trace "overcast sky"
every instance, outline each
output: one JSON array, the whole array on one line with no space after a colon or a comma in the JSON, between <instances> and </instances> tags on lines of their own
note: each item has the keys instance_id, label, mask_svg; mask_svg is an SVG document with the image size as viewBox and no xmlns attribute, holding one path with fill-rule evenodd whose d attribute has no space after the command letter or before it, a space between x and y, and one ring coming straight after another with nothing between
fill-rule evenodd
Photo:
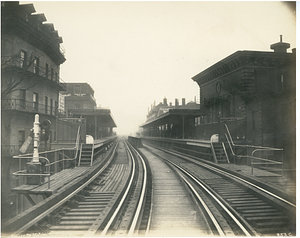
<instances>
[{"instance_id":1,"label":"overcast sky","mask_svg":"<svg viewBox=\"0 0 300 238\"><path fill-rule=\"evenodd\" d=\"M204 2L200 1L184 2L160 2L156 1L146 2L142 1L126 2L104 1L82 2L78 1L24 2L19 3L33 3L37 13L44 13L48 23L53 23L55 28L63 39L63 46L66 52L66 62L61 66L60 77L66 82L88 82L95 91L95 96L98 106L110 108L117 126L115 130L120 134L134 135L139 125L145 122L148 110L155 101L156 105L165 98L174 105L176 97L181 102L181 98L186 98L186 102L193 101L195 97L199 102L199 87L191 78L208 67L239 50L247 50L270 51L270 45L279 41L279 35L283 35L283 41L291 44L291 49L296 47L296 15L287 4L280 2Z\"/></svg>"}]
</instances>

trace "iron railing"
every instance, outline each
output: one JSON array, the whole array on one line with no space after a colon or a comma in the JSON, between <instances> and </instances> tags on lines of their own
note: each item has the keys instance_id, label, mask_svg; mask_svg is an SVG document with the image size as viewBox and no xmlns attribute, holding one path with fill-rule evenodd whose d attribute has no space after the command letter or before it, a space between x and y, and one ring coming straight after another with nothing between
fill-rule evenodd
<instances>
[{"instance_id":1,"label":"iron railing","mask_svg":"<svg viewBox=\"0 0 300 238\"><path fill-rule=\"evenodd\" d=\"M28 176L33 176L48 177L48 188L50 188L50 177L51 175L67 168L71 168L76 166L76 160L78 156L78 153L80 141L80 125L78 128L76 140L74 148L63 148L39 153L39 158L44 158L47 162L45 166L45 171L41 173L35 174L27 173L26 166L27 166L27 162L33 158L33 154L29 154L23 155L13 156L14 159L19 159L19 170L13 173L13 175L17 176L17 186L19 186L26 183ZM26 163L22 162L23 159Z\"/></svg>"},{"instance_id":2,"label":"iron railing","mask_svg":"<svg viewBox=\"0 0 300 238\"><path fill-rule=\"evenodd\" d=\"M246 159L246 164L251 166L251 174L254 175L254 168L257 168L269 171L271 170L277 172L277 170L281 170L281 174L283 177L283 149L281 148L264 147L260 146L248 145L238 145L233 142L228 126L225 123L224 125L226 129L227 133L225 136L231 152L234 157L234 163L237 163L236 159L243 160L241 159ZM240 149L238 148L243 149L244 153L242 154L236 154L236 149ZM253 156L258 152L262 152L259 157L257 156ZM273 165L274 166L279 166L282 168L278 169L274 169Z\"/></svg>"},{"instance_id":3,"label":"iron railing","mask_svg":"<svg viewBox=\"0 0 300 238\"><path fill-rule=\"evenodd\" d=\"M1 57L2 69L4 69L8 66L16 67L20 69L24 70L24 73L29 73L32 77L35 76L43 77L43 78L54 82L63 88L66 89L66 84L59 76L59 72L56 70L52 68L45 68L40 66L39 63L34 64L34 57L30 60L23 58L19 56L3 56Z\"/></svg>"},{"instance_id":4,"label":"iron railing","mask_svg":"<svg viewBox=\"0 0 300 238\"><path fill-rule=\"evenodd\" d=\"M24 111L29 112L38 113L56 116L58 112L56 107L58 106L52 105L52 106L48 104L42 104L35 102L31 101L27 101L20 99L3 99L1 100L2 104L2 109L7 110L13 110Z\"/></svg>"}]
</instances>

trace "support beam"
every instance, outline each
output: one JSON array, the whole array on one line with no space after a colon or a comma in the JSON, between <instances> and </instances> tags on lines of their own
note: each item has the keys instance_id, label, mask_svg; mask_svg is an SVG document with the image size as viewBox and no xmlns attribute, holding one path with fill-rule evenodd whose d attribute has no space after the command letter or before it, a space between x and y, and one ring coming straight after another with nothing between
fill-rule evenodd
<instances>
[{"instance_id":1,"label":"support beam","mask_svg":"<svg viewBox=\"0 0 300 238\"><path fill-rule=\"evenodd\" d=\"M30 196L29 194L24 194L28 200L31 204L32 206L36 205L36 204Z\"/></svg>"}]
</instances>

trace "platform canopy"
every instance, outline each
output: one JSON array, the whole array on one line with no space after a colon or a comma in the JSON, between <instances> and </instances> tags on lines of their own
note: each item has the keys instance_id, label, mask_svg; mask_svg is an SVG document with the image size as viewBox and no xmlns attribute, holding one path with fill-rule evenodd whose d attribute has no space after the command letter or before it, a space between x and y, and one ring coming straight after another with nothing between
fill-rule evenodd
<instances>
[{"instance_id":1,"label":"platform canopy","mask_svg":"<svg viewBox=\"0 0 300 238\"><path fill-rule=\"evenodd\" d=\"M79 116L86 117L95 117L98 125L101 125L101 127L111 127L109 128L117 127L117 126L111 113L110 109L106 109L98 108L96 109L69 109L69 113L73 114L74 117L81 117Z\"/></svg>"},{"instance_id":2,"label":"platform canopy","mask_svg":"<svg viewBox=\"0 0 300 238\"><path fill-rule=\"evenodd\" d=\"M146 128L148 128L158 126L164 124L178 124L182 122L182 118L184 117L186 119L193 119L200 116L206 115L202 110L198 109L170 109L169 111L151 120L144 123L141 127Z\"/></svg>"}]
</instances>

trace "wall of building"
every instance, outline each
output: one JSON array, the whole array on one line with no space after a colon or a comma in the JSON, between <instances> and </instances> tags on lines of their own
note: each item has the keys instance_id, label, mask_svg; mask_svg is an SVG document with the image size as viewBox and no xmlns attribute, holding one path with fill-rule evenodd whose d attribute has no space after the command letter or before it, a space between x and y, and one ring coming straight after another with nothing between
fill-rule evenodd
<instances>
[{"instance_id":1,"label":"wall of building","mask_svg":"<svg viewBox=\"0 0 300 238\"><path fill-rule=\"evenodd\" d=\"M18 37L14 35L8 34L2 34L2 39L1 44L2 48L1 57L12 56L20 57L20 51L23 50L28 53L27 54L27 59L29 60L34 58L32 57L38 57L39 59L39 63L40 67L45 68L46 68L46 63L48 64L49 68L49 74L50 76L51 68L59 75L60 67L52 61L48 55L47 55L42 51L38 49L34 46L30 44ZM32 65L31 69L34 66Z\"/></svg>"}]
</instances>

